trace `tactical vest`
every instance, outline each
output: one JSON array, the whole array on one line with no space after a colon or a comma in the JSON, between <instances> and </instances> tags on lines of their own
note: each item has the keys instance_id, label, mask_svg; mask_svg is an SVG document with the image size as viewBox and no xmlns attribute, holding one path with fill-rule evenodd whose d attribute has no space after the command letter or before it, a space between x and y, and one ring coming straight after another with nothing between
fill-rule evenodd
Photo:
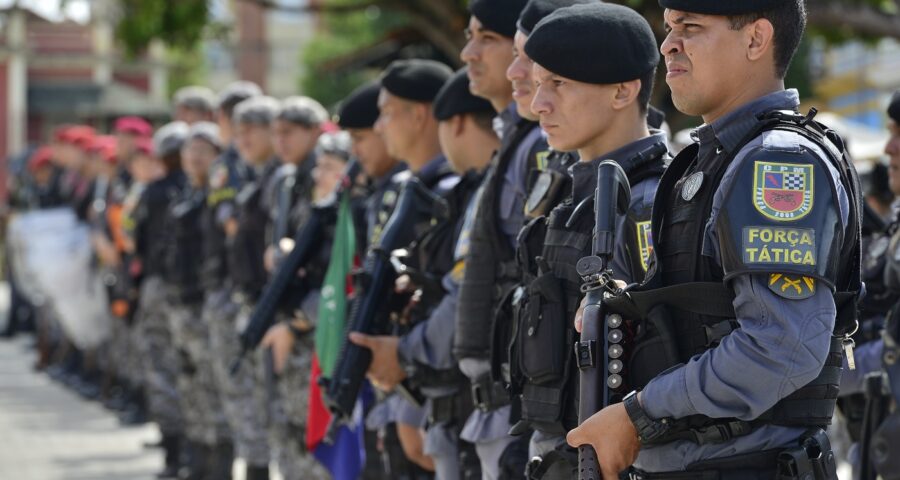
<instances>
[{"instance_id":1,"label":"tactical vest","mask_svg":"<svg viewBox=\"0 0 900 480\"><path fill-rule=\"evenodd\" d=\"M171 208L170 213L172 223L173 245L169 250L167 257L167 280L174 289L176 300L184 304L197 304L202 302L204 291L199 281L200 269L204 256L203 248L204 242L200 221L206 208L205 191L192 189L186 192Z\"/></svg>"},{"instance_id":2,"label":"tactical vest","mask_svg":"<svg viewBox=\"0 0 900 480\"><path fill-rule=\"evenodd\" d=\"M563 435L578 424L577 398L578 378L571 349L577 338L572 322L583 295L581 288L582 281L575 268L578 261L590 255L594 225L593 195L576 203L570 194L561 204L552 209L548 216L532 219L520 234L517 258L524 282L513 295L512 302L503 306L514 320L507 350L510 390L521 402L521 423L513 428L523 430L525 425L546 433ZM665 162L669 157L665 143L657 143L634 157L619 161L632 186L647 180L660 177L665 169ZM634 252L632 271L643 271L639 253L638 240L635 235L628 250ZM625 228L635 233L638 227L632 210Z\"/></svg>"},{"instance_id":3,"label":"tactical vest","mask_svg":"<svg viewBox=\"0 0 900 480\"><path fill-rule=\"evenodd\" d=\"M223 226L224 216L233 217L234 199L238 192L244 184L253 180L253 171L244 165L233 145L221 154L210 170L209 186L206 209L202 220L205 256L203 261L201 279L205 289L211 291L221 289L229 275L228 268L228 248L226 244L226 236Z\"/></svg>"},{"instance_id":4,"label":"tactical vest","mask_svg":"<svg viewBox=\"0 0 900 480\"><path fill-rule=\"evenodd\" d=\"M165 259L168 249L172 247L171 234L169 227L168 210L172 203L178 196L185 183L185 178L180 170L169 174L165 177L147 186L142 195L138 206L133 217L135 224L136 240L136 251L142 263L144 275L148 276L165 275Z\"/></svg>"},{"instance_id":5,"label":"tactical vest","mask_svg":"<svg viewBox=\"0 0 900 480\"><path fill-rule=\"evenodd\" d=\"M444 202L440 203L433 220L434 226L411 246L412 254L411 262L418 273L422 294L421 299L410 314L414 323L428 319L446 294L442 283L445 275L454 269L454 248L459 237L465 209L481 182L482 175L473 171L464 175L454 187L442 196ZM416 362L415 375L410 381L414 387L424 389L423 393L432 396L428 389L448 391L466 384L466 378L456 367L444 370L438 370ZM462 399L447 399L443 397L432 398L432 421L447 421L451 419L460 419L458 409Z\"/></svg>"},{"instance_id":6,"label":"tactical vest","mask_svg":"<svg viewBox=\"0 0 900 480\"><path fill-rule=\"evenodd\" d=\"M503 179L519 145L538 124L525 120L521 120L504 139L488 170L484 181L474 200L478 202L470 237L470 247L463 280L460 286L457 328L453 351L457 358L485 358L489 356L492 325L496 307L518 280L519 272L515 260L515 253L505 236L497 227L497 214Z\"/></svg>"},{"instance_id":7,"label":"tactical vest","mask_svg":"<svg viewBox=\"0 0 900 480\"><path fill-rule=\"evenodd\" d=\"M790 112L769 112L731 153L717 150L698 158L698 145L689 146L674 159L659 185L652 221L652 232L655 243L654 257L644 285L627 297L637 309L622 308L621 297L607 302L612 311L621 311L628 318L639 318L626 375L628 388L640 390L652 379L669 368L688 362L694 356L716 346L720 340L739 327L732 304L733 292L724 285L725 274L712 258L701 254L714 196L730 163L743 147L766 131L781 130L795 133L819 146L837 171L851 201L845 237L832 261L818 265L808 275L828 283L828 278L834 278L837 318L830 352L818 378L780 401L757 419L747 422L732 418L716 419L698 415L676 420L667 435L656 444L685 439L698 443L720 443L748 433L758 426L768 424L798 427L826 427L830 422L837 397L842 365L841 335L849 333L857 322L856 303L860 290L860 214L862 210L859 182L840 137L812 119L815 111L806 117ZM686 181L702 171L702 188L691 195L684 194ZM722 252L722 264L726 265L729 252ZM703 302L697 302L697 291L703 291Z\"/></svg>"},{"instance_id":8,"label":"tactical vest","mask_svg":"<svg viewBox=\"0 0 900 480\"><path fill-rule=\"evenodd\" d=\"M266 248L266 230L268 215L262 204L262 190L272 179L278 164L273 161L267 164L261 176L255 181L244 186L235 198L237 213L238 228L234 237L227 240L228 250L228 265L230 277L236 290L252 301L258 297L265 285L268 277L263 259Z\"/></svg>"}]
</instances>

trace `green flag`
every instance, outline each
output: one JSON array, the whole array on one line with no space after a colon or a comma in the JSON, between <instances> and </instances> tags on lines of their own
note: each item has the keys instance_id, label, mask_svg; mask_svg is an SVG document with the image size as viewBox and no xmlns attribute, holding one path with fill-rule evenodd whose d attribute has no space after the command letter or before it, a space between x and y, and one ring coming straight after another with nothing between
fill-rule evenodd
<instances>
[{"instance_id":1,"label":"green flag","mask_svg":"<svg viewBox=\"0 0 900 480\"><path fill-rule=\"evenodd\" d=\"M337 361L345 334L345 326L347 307L347 278L353 266L354 256L356 251L355 234L349 199L349 191L344 191L340 200L334 239L330 260L321 291L318 312L318 322L315 332L315 347L323 377L330 377Z\"/></svg>"}]
</instances>

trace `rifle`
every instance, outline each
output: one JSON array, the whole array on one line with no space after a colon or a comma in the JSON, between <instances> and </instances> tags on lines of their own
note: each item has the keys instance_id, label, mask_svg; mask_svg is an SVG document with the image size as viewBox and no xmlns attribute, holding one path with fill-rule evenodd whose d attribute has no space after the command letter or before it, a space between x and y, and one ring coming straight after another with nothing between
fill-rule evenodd
<instances>
[{"instance_id":1,"label":"rifle","mask_svg":"<svg viewBox=\"0 0 900 480\"><path fill-rule=\"evenodd\" d=\"M370 248L366 256L364 267L365 286L361 296L354 300L348 318L348 330L368 334L385 334L390 332L389 317L391 306L389 300L392 296L397 273L390 259L391 251L411 244L421 231L429 226L436 203L443 200L427 189L417 178L410 178L403 186L393 213L384 228L378 244ZM372 357L370 350L356 345L344 338L340 356L332 377L322 383L327 387L323 399L333 415L326 438L332 438L339 425L348 421L351 416ZM407 385L399 385L398 392L415 403L421 403L421 399L416 396Z\"/></svg>"},{"instance_id":2,"label":"rifle","mask_svg":"<svg viewBox=\"0 0 900 480\"><path fill-rule=\"evenodd\" d=\"M605 160L597 168L597 187L594 199L596 221L593 234L592 255L579 260L576 269L583 282L581 289L586 295L586 305L583 312L582 332L579 340L575 345L576 359L580 370L579 415L579 425L612 402L612 394L623 386L623 349L621 343L623 339L623 320L619 314L604 315L602 302L605 294L619 292L612 277L610 265L614 252L617 216L626 214L630 201L630 186L626 175L621 167L615 161ZM578 470L580 480L599 480L601 475L596 453L591 445L579 446ZM603 354L602 372L597 365L601 353L597 348L601 341ZM602 337L598 331L602 323ZM598 397L602 383L602 397ZM603 375L608 375L603 382Z\"/></svg>"},{"instance_id":3,"label":"rifle","mask_svg":"<svg viewBox=\"0 0 900 480\"><path fill-rule=\"evenodd\" d=\"M296 277L297 273L319 250L324 240L325 227L332 222L335 214L335 206L345 190L352 186L361 169L358 162L352 161L346 168L343 180L338 184L333 195L333 201L325 205L315 207L309 218L294 236L294 247L288 255L282 259L274 275L267 284L253 311L246 327L240 335L241 351L231 368L232 374L236 373L244 356L259 345L264 335L274 323L278 307L282 304L292 282ZM298 301L304 298L310 291L309 285L303 285L302 290L294 295Z\"/></svg>"}]
</instances>

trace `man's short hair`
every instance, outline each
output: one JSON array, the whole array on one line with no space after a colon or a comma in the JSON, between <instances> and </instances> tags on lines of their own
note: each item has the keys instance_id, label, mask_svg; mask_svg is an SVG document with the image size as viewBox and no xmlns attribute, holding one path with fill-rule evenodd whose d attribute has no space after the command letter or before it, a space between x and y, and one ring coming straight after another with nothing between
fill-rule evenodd
<instances>
[{"instance_id":1,"label":"man's short hair","mask_svg":"<svg viewBox=\"0 0 900 480\"><path fill-rule=\"evenodd\" d=\"M312 128L319 127L328 120L328 114L325 108L318 102L310 97L302 96L295 96L286 98L282 101L277 115L278 119L299 125L308 128Z\"/></svg>"},{"instance_id":2,"label":"man's short hair","mask_svg":"<svg viewBox=\"0 0 900 480\"><path fill-rule=\"evenodd\" d=\"M777 78L784 78L802 39L807 20L804 0L785 0L776 7L766 11L728 17L732 29L738 30L749 24L761 19L767 19L774 26L774 35L773 42L775 67Z\"/></svg>"},{"instance_id":3,"label":"man's short hair","mask_svg":"<svg viewBox=\"0 0 900 480\"><path fill-rule=\"evenodd\" d=\"M641 85L637 99L639 108L642 113L647 112L648 110L656 78L657 68L653 68L642 76L640 77Z\"/></svg>"},{"instance_id":4,"label":"man's short hair","mask_svg":"<svg viewBox=\"0 0 900 480\"><path fill-rule=\"evenodd\" d=\"M279 104L277 100L271 97L265 96L255 96L247 99L235 106L232 121L235 124L250 124L264 126L269 126L274 120L279 108Z\"/></svg>"}]
</instances>

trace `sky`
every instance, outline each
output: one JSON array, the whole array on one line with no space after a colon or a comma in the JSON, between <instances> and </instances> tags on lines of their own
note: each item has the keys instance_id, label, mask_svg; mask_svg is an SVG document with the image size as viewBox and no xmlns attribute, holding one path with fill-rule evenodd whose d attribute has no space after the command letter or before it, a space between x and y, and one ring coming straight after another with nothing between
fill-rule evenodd
<instances>
[{"instance_id":1,"label":"sky","mask_svg":"<svg viewBox=\"0 0 900 480\"><path fill-rule=\"evenodd\" d=\"M0 0L0 9L5 9L11 7L15 4L25 7L40 15L53 21L61 21L67 18L82 23L88 21L90 8L89 0L48 0Z\"/></svg>"}]
</instances>

